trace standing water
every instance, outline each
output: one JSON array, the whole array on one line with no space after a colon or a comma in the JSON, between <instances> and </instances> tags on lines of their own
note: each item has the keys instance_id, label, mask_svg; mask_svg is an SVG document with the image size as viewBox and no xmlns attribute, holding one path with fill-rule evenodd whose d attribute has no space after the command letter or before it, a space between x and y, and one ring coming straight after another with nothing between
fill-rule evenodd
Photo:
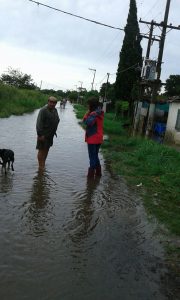
<instances>
[{"instance_id":1,"label":"standing water","mask_svg":"<svg viewBox=\"0 0 180 300\"><path fill-rule=\"evenodd\" d=\"M15 154L14 172L8 171L7 175L0 171L0 296L1 300L105 300L136 300L167 299L162 289L161 276L167 270L163 268L163 251L155 237L139 199L127 186L122 178L113 178L108 171L101 156L101 162L103 166L103 177L93 182L87 182L86 175L88 167L88 160L87 147L84 141L84 131L79 125L72 108L69 102L64 110L57 108L61 119L57 133L58 137L54 139L54 145L50 150L44 174L38 174L35 125L38 111L21 116L13 116L7 119L0 119L0 148L8 148L14 150Z\"/></svg>"}]
</instances>

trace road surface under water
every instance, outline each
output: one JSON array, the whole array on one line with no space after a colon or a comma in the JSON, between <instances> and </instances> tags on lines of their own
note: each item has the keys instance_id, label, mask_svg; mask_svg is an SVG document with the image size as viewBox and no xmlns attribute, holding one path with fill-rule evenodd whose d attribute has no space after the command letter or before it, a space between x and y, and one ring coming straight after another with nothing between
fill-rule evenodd
<instances>
[{"instance_id":1,"label":"road surface under water","mask_svg":"<svg viewBox=\"0 0 180 300\"><path fill-rule=\"evenodd\" d=\"M61 119L57 133L58 137L54 139L54 145L50 150L44 174L38 174L35 127L38 110L31 114L26 114L22 116L15 116L5 119L0 119L0 148L9 148L15 151L15 172L9 171L6 176L0 172L0 294L1 300L105 300L149 300L154 299L163 300L167 298L160 278L167 272L163 262L163 249L153 233L152 225L148 221L140 200L121 177L113 177L109 172L101 155L101 161L103 168L103 178L88 183L86 177L88 166L88 160L87 147L84 141L84 131L79 125L74 113L71 104L67 103L66 109L57 108Z\"/></svg>"}]
</instances>

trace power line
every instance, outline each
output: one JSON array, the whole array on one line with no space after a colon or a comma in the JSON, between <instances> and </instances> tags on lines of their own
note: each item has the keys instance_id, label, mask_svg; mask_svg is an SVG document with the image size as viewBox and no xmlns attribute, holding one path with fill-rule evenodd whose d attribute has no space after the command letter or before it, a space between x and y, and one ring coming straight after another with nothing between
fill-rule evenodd
<instances>
[{"instance_id":1,"label":"power line","mask_svg":"<svg viewBox=\"0 0 180 300\"><path fill-rule=\"evenodd\" d=\"M117 41L117 38L119 34L119 31L118 34L115 35L113 39L114 40L112 40L109 42L107 47L98 58L96 61L96 63L99 62L101 62L108 57L109 57L110 54L112 54L112 48L114 48L114 45L113 44L116 39Z\"/></svg>"},{"instance_id":2,"label":"power line","mask_svg":"<svg viewBox=\"0 0 180 300\"><path fill-rule=\"evenodd\" d=\"M107 75L106 74L103 78L98 84L101 84L103 82Z\"/></svg>"},{"instance_id":3,"label":"power line","mask_svg":"<svg viewBox=\"0 0 180 300\"><path fill-rule=\"evenodd\" d=\"M43 3L31 0L27 0L29 1L38 4L36 5L40 5L51 9L65 14L70 15L74 17L78 18L94 23L98 25L100 25L114 29L124 31L124 29L122 28L116 27L102 23L94 20L90 19L74 14L73 14L69 12L64 11L60 9L54 8L56 7L52 7L48 5L44 4Z\"/></svg>"},{"instance_id":4,"label":"power line","mask_svg":"<svg viewBox=\"0 0 180 300\"><path fill-rule=\"evenodd\" d=\"M136 66L138 66L138 63L135 64L127 68L116 73L113 73L109 75L114 75L120 73L122 73L130 69L132 69Z\"/></svg>"},{"instance_id":5,"label":"power line","mask_svg":"<svg viewBox=\"0 0 180 300\"><path fill-rule=\"evenodd\" d=\"M143 17L144 18L157 6L159 2L156 0L154 4L153 5Z\"/></svg>"},{"instance_id":6,"label":"power line","mask_svg":"<svg viewBox=\"0 0 180 300\"><path fill-rule=\"evenodd\" d=\"M160 4L158 3L160 2L156 1L155 2L145 15L146 16L142 16L144 19L148 14L149 16L149 12L150 14L156 6ZM145 27L143 27L142 29L143 31ZM159 11L158 16L160 13ZM155 18L157 17L152 17Z\"/></svg>"},{"instance_id":7,"label":"power line","mask_svg":"<svg viewBox=\"0 0 180 300\"><path fill-rule=\"evenodd\" d=\"M107 73L103 78L98 84L101 84L107 76L107 74L109 74L108 79L110 75L111 76L121 73L122 73L130 69L132 69L136 66L138 66L138 63L135 64L125 69L120 71L121 72L111 73L113 74Z\"/></svg>"}]
</instances>

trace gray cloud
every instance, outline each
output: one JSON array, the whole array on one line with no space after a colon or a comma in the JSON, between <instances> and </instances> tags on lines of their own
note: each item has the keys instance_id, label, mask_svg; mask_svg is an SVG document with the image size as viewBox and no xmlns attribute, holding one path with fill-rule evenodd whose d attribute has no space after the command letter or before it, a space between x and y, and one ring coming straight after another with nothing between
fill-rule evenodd
<instances>
[{"instance_id":1,"label":"gray cloud","mask_svg":"<svg viewBox=\"0 0 180 300\"><path fill-rule=\"evenodd\" d=\"M96 80L100 81L107 72L116 72L119 52L123 41L124 33L75 18L34 4L27 0L1 0L1 16L0 20L1 36L1 42L9 46L45 54L53 56L57 61L57 65L61 59L61 67L63 58L66 64L68 56L70 63L81 67L76 70L73 66L70 78L75 82L85 75L81 69L86 68L87 80L91 77L91 73L87 71L89 67L97 68L97 75ZM110 2L109 0L75 0L58 1L42 0L43 3L79 15L118 27L124 27L126 23L129 6L129 0L115 0ZM164 81L170 74L169 72L179 73L177 62L179 58L180 36L180 31L175 30L168 33L167 42L165 45L164 58L164 63L162 73ZM157 1L137 0L138 16L143 18L148 21L152 19L159 21L163 19L166 1L162 0ZM174 0L171 5L169 17L169 21L174 25L178 25L179 19L178 12L179 0ZM153 45L152 53L153 57L157 57L158 46ZM148 28L145 24L140 24L141 32L148 32ZM147 45L147 40L142 42L143 48L145 53ZM38 72L35 65L34 72L38 77ZM18 61L19 68L21 69L21 62ZM70 81L69 87L75 84ZM7 63L8 67L8 57L6 57ZM112 80L116 79L112 76Z\"/></svg>"}]
</instances>

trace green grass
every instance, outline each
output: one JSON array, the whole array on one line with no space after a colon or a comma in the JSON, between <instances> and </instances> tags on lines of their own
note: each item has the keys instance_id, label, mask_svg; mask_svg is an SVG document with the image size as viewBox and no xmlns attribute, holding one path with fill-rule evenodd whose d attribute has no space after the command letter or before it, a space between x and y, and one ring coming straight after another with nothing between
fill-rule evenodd
<instances>
[{"instance_id":1,"label":"green grass","mask_svg":"<svg viewBox=\"0 0 180 300\"><path fill-rule=\"evenodd\" d=\"M145 192L143 191L143 197L145 206L149 213L153 214L162 223L174 234L180 235L180 209L179 205L180 201L180 186L179 182L180 176L180 153L166 146L157 144L153 141L139 138L110 136L108 140L104 142L103 146L105 158L109 161L112 167L117 174L124 176L131 184L136 185L142 182L142 187L145 187Z\"/></svg>"},{"instance_id":2,"label":"green grass","mask_svg":"<svg viewBox=\"0 0 180 300\"><path fill-rule=\"evenodd\" d=\"M104 129L105 133L112 134L123 134L124 132L124 128L123 130L122 124L121 122L114 119L112 119L112 115L110 114L106 114L104 120Z\"/></svg>"},{"instance_id":3,"label":"green grass","mask_svg":"<svg viewBox=\"0 0 180 300\"><path fill-rule=\"evenodd\" d=\"M0 113L0 117L8 117L11 115L20 115L24 113L31 112L35 109L40 107L44 105L47 101L47 96L43 94L39 91L20 89L0 84L0 104L1 108Z\"/></svg>"},{"instance_id":4,"label":"green grass","mask_svg":"<svg viewBox=\"0 0 180 300\"><path fill-rule=\"evenodd\" d=\"M78 119L82 119L87 110L83 105L79 104L74 104L74 106L73 106L77 117Z\"/></svg>"}]
</instances>

